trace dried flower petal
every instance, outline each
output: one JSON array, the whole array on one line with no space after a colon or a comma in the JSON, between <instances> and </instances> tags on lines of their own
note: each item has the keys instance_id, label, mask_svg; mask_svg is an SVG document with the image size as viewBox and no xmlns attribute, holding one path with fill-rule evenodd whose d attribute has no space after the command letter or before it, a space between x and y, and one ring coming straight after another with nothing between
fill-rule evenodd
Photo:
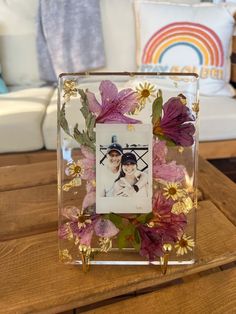
<instances>
[{"instance_id":1,"label":"dried flower petal","mask_svg":"<svg viewBox=\"0 0 236 314\"><path fill-rule=\"evenodd\" d=\"M128 123L126 124L133 123L140 123L140 121L130 118L124 115L124 114L132 111L137 105L137 97L136 93L131 89L124 89L119 92L116 86L110 80L105 80L101 82L99 89L101 94L101 105L97 100L94 94L88 91L86 93L87 98L90 111L96 115L96 123Z\"/></svg>"}]
</instances>

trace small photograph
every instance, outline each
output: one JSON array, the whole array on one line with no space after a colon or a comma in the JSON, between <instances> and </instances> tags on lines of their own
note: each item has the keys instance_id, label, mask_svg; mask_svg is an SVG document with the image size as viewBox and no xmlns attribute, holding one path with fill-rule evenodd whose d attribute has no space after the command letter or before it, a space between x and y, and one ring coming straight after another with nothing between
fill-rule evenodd
<instances>
[{"instance_id":1,"label":"small photograph","mask_svg":"<svg viewBox=\"0 0 236 314\"><path fill-rule=\"evenodd\" d=\"M96 213L146 213L152 210L151 204L152 196L152 130L151 125L147 124L138 125L116 124L96 124Z\"/></svg>"}]
</instances>

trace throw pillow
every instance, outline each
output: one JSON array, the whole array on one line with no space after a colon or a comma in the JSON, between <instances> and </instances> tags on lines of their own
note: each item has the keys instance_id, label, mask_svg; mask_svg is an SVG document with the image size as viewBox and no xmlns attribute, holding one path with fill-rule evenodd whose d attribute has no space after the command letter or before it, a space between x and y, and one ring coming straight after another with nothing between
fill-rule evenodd
<instances>
[{"instance_id":1,"label":"throw pillow","mask_svg":"<svg viewBox=\"0 0 236 314\"><path fill-rule=\"evenodd\" d=\"M234 90L229 83L230 77L230 66L231 44L235 20L234 22L233 14L236 10L236 6L232 6L228 7L227 4L215 4L207 3L191 5L185 4L162 3L150 1L136 1L135 5L137 33L137 60L140 70L146 72L181 72L185 73L192 72L198 73L200 78L200 92L205 95L215 95L234 96Z\"/></svg>"}]
</instances>

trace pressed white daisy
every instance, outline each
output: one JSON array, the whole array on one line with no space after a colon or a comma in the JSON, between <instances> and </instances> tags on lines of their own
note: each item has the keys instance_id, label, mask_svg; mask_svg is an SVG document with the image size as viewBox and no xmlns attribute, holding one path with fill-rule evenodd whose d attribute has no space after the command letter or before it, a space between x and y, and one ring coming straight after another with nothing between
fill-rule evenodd
<instances>
[{"instance_id":1,"label":"pressed white daisy","mask_svg":"<svg viewBox=\"0 0 236 314\"><path fill-rule=\"evenodd\" d=\"M66 175L68 176L79 177L83 175L84 173L84 169L83 165L79 159L77 162L72 162L67 164L67 168L65 170Z\"/></svg>"},{"instance_id":2,"label":"pressed white daisy","mask_svg":"<svg viewBox=\"0 0 236 314\"><path fill-rule=\"evenodd\" d=\"M167 182L163 190L166 191L162 194L166 197L166 199L172 198L170 199L177 200L183 197L185 193L184 189L180 188L180 185L178 183L172 182Z\"/></svg>"},{"instance_id":3,"label":"pressed white daisy","mask_svg":"<svg viewBox=\"0 0 236 314\"><path fill-rule=\"evenodd\" d=\"M79 229L84 228L85 228L87 224L91 224L92 222L92 221L89 217L91 216L87 214L84 214L83 210L79 210L78 215L78 222L77 224Z\"/></svg>"},{"instance_id":4,"label":"pressed white daisy","mask_svg":"<svg viewBox=\"0 0 236 314\"><path fill-rule=\"evenodd\" d=\"M146 103L146 102L150 100L150 96L151 97L155 98L156 96L156 90L155 86L150 83L145 82L144 84L140 83L136 89L136 90L138 94L138 100L143 107Z\"/></svg>"},{"instance_id":5,"label":"pressed white daisy","mask_svg":"<svg viewBox=\"0 0 236 314\"><path fill-rule=\"evenodd\" d=\"M176 250L176 254L179 255L183 255L188 253L188 249L190 251L192 251L192 249L195 245L195 243L191 236L187 236L186 234L183 234L182 237L180 237L176 245L175 246Z\"/></svg>"}]
</instances>

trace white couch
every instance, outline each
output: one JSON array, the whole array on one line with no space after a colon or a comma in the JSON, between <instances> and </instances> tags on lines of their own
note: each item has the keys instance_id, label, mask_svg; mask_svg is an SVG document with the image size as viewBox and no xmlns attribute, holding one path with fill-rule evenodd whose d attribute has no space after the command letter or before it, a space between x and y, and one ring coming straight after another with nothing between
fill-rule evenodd
<instances>
[{"instance_id":1,"label":"white couch","mask_svg":"<svg viewBox=\"0 0 236 314\"><path fill-rule=\"evenodd\" d=\"M19 152L38 150L42 148L51 149L56 149L57 99L57 92L55 87L39 87L41 83L37 64L36 43L36 26L35 21L38 0L12 0L6 1L0 0L0 59L3 77L9 87L10 92L0 96L0 153ZM101 71L137 71L135 55L135 22L132 4L132 0L100 0L106 59L106 67ZM201 97L200 124L200 141L211 141L236 139L236 102L234 98L219 97ZM193 0L187 2L199 2Z\"/></svg>"}]
</instances>

